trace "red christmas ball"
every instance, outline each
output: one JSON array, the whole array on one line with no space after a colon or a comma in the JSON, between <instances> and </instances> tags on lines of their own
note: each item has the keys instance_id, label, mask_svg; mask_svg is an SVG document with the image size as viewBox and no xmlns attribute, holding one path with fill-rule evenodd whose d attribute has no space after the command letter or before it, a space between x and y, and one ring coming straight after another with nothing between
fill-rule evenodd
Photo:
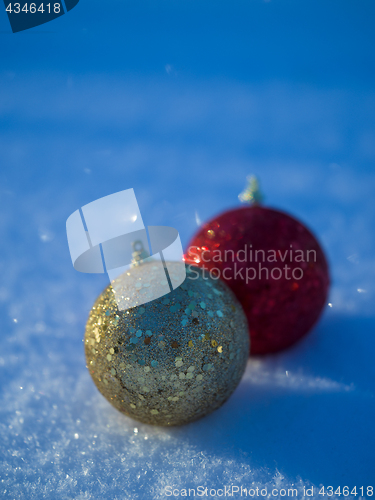
<instances>
[{"instance_id":1,"label":"red christmas ball","mask_svg":"<svg viewBox=\"0 0 375 500\"><path fill-rule=\"evenodd\" d=\"M250 354L267 354L287 348L306 334L316 322L326 303L329 286L329 274L327 262L322 249L313 234L300 222L286 213L257 205L245 206L222 213L203 225L192 239L185 255L186 262L206 269L207 274L224 280L240 301L247 316L250 334Z\"/></svg>"}]
</instances>

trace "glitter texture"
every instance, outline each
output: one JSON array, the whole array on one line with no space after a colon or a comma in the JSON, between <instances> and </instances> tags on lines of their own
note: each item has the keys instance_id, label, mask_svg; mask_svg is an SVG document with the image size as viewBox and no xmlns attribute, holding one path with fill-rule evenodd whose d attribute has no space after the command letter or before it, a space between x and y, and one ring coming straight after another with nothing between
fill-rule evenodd
<instances>
[{"instance_id":1,"label":"glitter texture","mask_svg":"<svg viewBox=\"0 0 375 500\"><path fill-rule=\"evenodd\" d=\"M317 320L327 301L329 282L328 266L323 251L313 234L301 223L287 214L271 209L257 206L239 208L221 214L201 227L190 243L185 258L186 262L210 269L218 268L221 277L235 294L241 303L246 314L250 330L251 342L251 354L264 354L281 350L291 345L307 333ZM266 256L270 255L269 251L276 251L276 261L255 261L255 250L264 251ZM316 252L316 259L303 262L295 259L296 252L306 257L307 251ZM285 265L289 267L289 274L284 274L280 277L272 278L271 272L274 267L283 269ZM254 268L259 274L255 278L246 280L246 272L247 268ZM292 270L300 267L304 273L301 279L295 279L291 276ZM227 313L216 307L216 315L225 317ZM215 295L221 290L217 286L213 291ZM259 262L264 271L259 272ZM264 255L260 252L259 259ZM250 263L250 248L252 252ZM290 259L290 249L293 253ZM252 272L248 275L253 278Z\"/></svg>"},{"instance_id":2,"label":"glitter texture","mask_svg":"<svg viewBox=\"0 0 375 500\"><path fill-rule=\"evenodd\" d=\"M245 369L249 347L248 329L245 315L235 296L223 282L202 277L202 270L192 267L185 281L180 287L164 297L126 311L118 310L112 286L108 286L97 299L90 313L85 332L85 350L88 369L98 389L111 404L130 417L145 423L164 426L182 425L200 418L221 406L233 392L240 380ZM130 269L133 278L152 283L153 271L151 263ZM203 307L196 316L186 316L186 310L194 312L196 305L203 303L209 308L222 313L213 317ZM213 298L208 298L208 291L217 291ZM128 274L123 274L117 281L127 280ZM143 332L141 337L134 336L134 332Z\"/></svg>"}]
</instances>

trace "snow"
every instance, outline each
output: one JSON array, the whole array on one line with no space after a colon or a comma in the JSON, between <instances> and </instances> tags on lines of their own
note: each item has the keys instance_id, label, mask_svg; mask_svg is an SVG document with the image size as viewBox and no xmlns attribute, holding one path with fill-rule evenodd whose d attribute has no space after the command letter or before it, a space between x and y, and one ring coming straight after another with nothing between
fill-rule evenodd
<instances>
[{"instance_id":1,"label":"snow","mask_svg":"<svg viewBox=\"0 0 375 500\"><path fill-rule=\"evenodd\" d=\"M2 119L0 142L0 232L1 236L0 283L0 497L6 499L167 499L167 489L240 487L266 489L268 498L282 498L271 489L298 488L298 498L303 498L303 488L313 488L313 498L320 498L318 486L365 487L374 483L375 351L374 330L375 236L374 165L375 96L365 72L366 60L349 59L345 81L345 62L335 59L330 80L324 76L331 55L320 52L321 64L315 62L315 77L301 83L290 69L276 68L270 77L261 67L262 80L242 75L223 54L224 77L218 73L215 58L208 68L202 54L196 67L187 48L182 49L180 66L163 53L163 75L148 73L133 59L134 72L107 71L101 54L97 62L69 60L71 46L60 62L44 59L39 49L43 34L9 40L4 34L4 46L21 58L12 62L7 49L0 73L0 112ZM185 427L169 429L149 427L122 416L98 393L85 366L82 339L89 308L107 283L105 275L80 274L72 268L64 225L70 214L87 203L123 189L134 188L145 224L176 226L185 246L200 222L235 205L249 173L258 175L267 205L287 211L306 223L319 238L328 256L332 278L331 296L320 321L305 339L287 351L272 356L250 359L242 382L228 402L212 415ZM57 22L52 45L58 42L65 19L83 10L83 3ZM35 70L18 49L27 42L35 50ZM356 27L353 54L365 50ZM83 24L71 35L84 44ZM340 31L334 51L337 56L344 31ZM348 77L353 74L367 80L361 85ZM346 6L343 16L348 24L351 15ZM230 53L243 43L236 39ZM276 2L263 3L271 8Z\"/></svg>"}]
</instances>

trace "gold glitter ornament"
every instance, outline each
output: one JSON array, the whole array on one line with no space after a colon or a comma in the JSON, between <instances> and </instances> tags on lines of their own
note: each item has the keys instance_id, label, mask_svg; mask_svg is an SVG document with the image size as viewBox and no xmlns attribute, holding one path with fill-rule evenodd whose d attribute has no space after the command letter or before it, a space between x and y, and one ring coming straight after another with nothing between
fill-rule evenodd
<instances>
[{"instance_id":1,"label":"gold glitter ornament","mask_svg":"<svg viewBox=\"0 0 375 500\"><path fill-rule=\"evenodd\" d=\"M113 289L110 284L97 299L91 311L87 322L84 342L87 366L98 389L111 404L128 416L144 423L163 426L183 425L204 416L221 406L236 388L245 370L249 349L249 338L246 318L241 306L229 288L222 281L203 276L200 269L188 265L186 279L181 286L163 297L124 311L118 309ZM142 286L149 287L157 267L150 262L131 269L117 279L116 290L129 278L137 280ZM173 276L173 263L167 263Z\"/></svg>"}]
</instances>

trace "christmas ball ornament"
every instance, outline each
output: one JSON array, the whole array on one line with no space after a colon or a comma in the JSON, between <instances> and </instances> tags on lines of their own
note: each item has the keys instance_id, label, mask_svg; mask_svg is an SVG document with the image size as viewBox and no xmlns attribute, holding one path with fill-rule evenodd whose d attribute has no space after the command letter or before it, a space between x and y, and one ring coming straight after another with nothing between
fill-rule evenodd
<instances>
[{"instance_id":1,"label":"christmas ball ornament","mask_svg":"<svg viewBox=\"0 0 375 500\"><path fill-rule=\"evenodd\" d=\"M127 310L119 310L115 298L114 287L118 295L123 284L124 294L128 289L126 283L129 278L137 283L137 287L153 287L152 280L158 268L150 262L132 268L116 280L116 286L109 285L97 299L88 318L84 340L87 366L97 388L110 403L126 415L147 424L170 426L185 424L204 416L221 406L234 391L244 372L248 356L249 342L247 322L241 306L225 283L202 276L202 270L195 267L187 268L187 277L180 287L160 298ZM173 271L173 263L168 263L168 269Z\"/></svg>"},{"instance_id":2,"label":"christmas ball ornament","mask_svg":"<svg viewBox=\"0 0 375 500\"><path fill-rule=\"evenodd\" d=\"M224 280L234 293L242 305L247 317L251 341L251 354L264 354L279 351L293 344L307 333L317 320L326 302L329 286L329 274L327 262L322 249L313 234L300 222L286 213L259 205L261 198L256 180L251 177L249 187L240 196L240 200L250 202L252 206L244 206L222 213L202 226L192 239L185 256L185 261L206 269L210 276L215 276Z\"/></svg>"}]
</instances>

